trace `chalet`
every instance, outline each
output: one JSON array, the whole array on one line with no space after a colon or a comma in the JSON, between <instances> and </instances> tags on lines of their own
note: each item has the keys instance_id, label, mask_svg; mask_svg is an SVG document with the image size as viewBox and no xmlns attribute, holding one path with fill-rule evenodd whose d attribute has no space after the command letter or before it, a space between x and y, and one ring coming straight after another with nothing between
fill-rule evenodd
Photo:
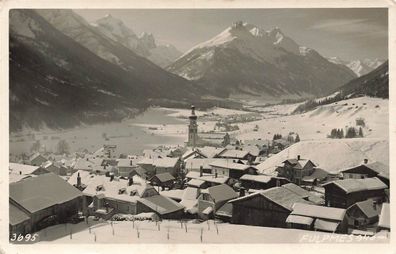
<instances>
[{"instance_id":1,"label":"chalet","mask_svg":"<svg viewBox=\"0 0 396 254\"><path fill-rule=\"evenodd\" d=\"M218 158L231 159L237 159L241 160L254 161L256 156L252 155L249 151L241 150L229 149L227 149L217 155L216 157Z\"/></svg>"},{"instance_id":2,"label":"chalet","mask_svg":"<svg viewBox=\"0 0 396 254\"><path fill-rule=\"evenodd\" d=\"M232 214L231 223L238 224L259 226L272 227L286 227L286 219L292 211L292 206L296 203L302 203L313 204L295 193L283 187L275 187L261 191L229 201L232 205Z\"/></svg>"},{"instance_id":3,"label":"chalet","mask_svg":"<svg viewBox=\"0 0 396 254\"><path fill-rule=\"evenodd\" d=\"M250 189L263 190L278 186L280 186L289 182L290 181L285 178L272 176L264 175L257 175L245 174L240 177L241 186L246 189L248 190Z\"/></svg>"},{"instance_id":4,"label":"chalet","mask_svg":"<svg viewBox=\"0 0 396 254\"><path fill-rule=\"evenodd\" d=\"M22 180L18 182L9 184L10 220L10 234L15 233L29 233L34 232L51 225L58 223L65 223L72 217L77 216L78 212L83 209L83 193L69 184L58 176L52 173L48 173Z\"/></svg>"},{"instance_id":5,"label":"chalet","mask_svg":"<svg viewBox=\"0 0 396 254\"><path fill-rule=\"evenodd\" d=\"M379 217L380 209L377 205L376 202L371 199L366 199L368 200L358 202L354 204L347 209L348 220L348 224L352 227L358 229L365 229L371 225L372 225L377 222Z\"/></svg>"},{"instance_id":6,"label":"chalet","mask_svg":"<svg viewBox=\"0 0 396 254\"><path fill-rule=\"evenodd\" d=\"M339 171L342 175L343 179L362 179L366 178L377 177L389 186L389 166L384 164L380 162L377 162L367 163L367 158L364 163L360 165L343 170Z\"/></svg>"},{"instance_id":7,"label":"chalet","mask_svg":"<svg viewBox=\"0 0 396 254\"><path fill-rule=\"evenodd\" d=\"M385 201L385 190L389 187L376 177L375 176L374 178L356 179L349 179L332 181L322 185L325 189L325 202L326 206L336 207L343 208L347 208L359 201L363 201L370 198L375 200L379 204Z\"/></svg>"},{"instance_id":8,"label":"chalet","mask_svg":"<svg viewBox=\"0 0 396 254\"><path fill-rule=\"evenodd\" d=\"M45 161L46 163L47 159L39 153L34 153L36 154L32 154L29 158L29 163L27 163L33 166L41 166Z\"/></svg>"},{"instance_id":9,"label":"chalet","mask_svg":"<svg viewBox=\"0 0 396 254\"><path fill-rule=\"evenodd\" d=\"M346 210L339 208L326 207L308 204L298 203L293 204L293 210L287 218L286 221L288 227L293 228L329 232L334 233L347 233L348 227L346 216Z\"/></svg>"},{"instance_id":10,"label":"chalet","mask_svg":"<svg viewBox=\"0 0 396 254\"><path fill-rule=\"evenodd\" d=\"M239 179L242 175L247 174L257 174L257 170L254 166L237 163L236 163L232 160L214 160L210 165L212 168L212 173L226 176L235 179Z\"/></svg>"},{"instance_id":11,"label":"chalet","mask_svg":"<svg viewBox=\"0 0 396 254\"><path fill-rule=\"evenodd\" d=\"M308 186L315 186L325 181L329 180L331 176L330 175L327 171L320 168L314 168L312 173L309 175L303 177L302 180L302 184Z\"/></svg>"},{"instance_id":12,"label":"chalet","mask_svg":"<svg viewBox=\"0 0 396 254\"><path fill-rule=\"evenodd\" d=\"M232 188L224 184L214 186L203 190L202 189L198 198L198 216L202 219L206 219L213 218L215 212L221 207L228 201L239 196Z\"/></svg>"},{"instance_id":13,"label":"chalet","mask_svg":"<svg viewBox=\"0 0 396 254\"><path fill-rule=\"evenodd\" d=\"M165 173L157 174L150 178L152 179L148 180L150 181L152 185L158 186L162 188L163 191L165 189L165 187L171 189L173 188L175 180L176 180L170 173L166 172Z\"/></svg>"},{"instance_id":14,"label":"chalet","mask_svg":"<svg viewBox=\"0 0 396 254\"><path fill-rule=\"evenodd\" d=\"M390 230L390 204L388 203L383 203L379 218L379 220L377 230L378 231L384 230L389 232Z\"/></svg>"},{"instance_id":15,"label":"chalet","mask_svg":"<svg viewBox=\"0 0 396 254\"><path fill-rule=\"evenodd\" d=\"M192 159L203 159L208 157L202 153L201 152L199 149L195 148L190 148L182 155L181 159L184 161L186 161Z\"/></svg>"},{"instance_id":16,"label":"chalet","mask_svg":"<svg viewBox=\"0 0 396 254\"><path fill-rule=\"evenodd\" d=\"M298 185L301 185L304 177L312 175L316 166L312 161L307 159L302 159L299 154L296 159L290 159L286 160L283 162L283 166L277 168L276 171L278 172L278 176L287 178L290 182L292 182Z\"/></svg>"}]
</instances>

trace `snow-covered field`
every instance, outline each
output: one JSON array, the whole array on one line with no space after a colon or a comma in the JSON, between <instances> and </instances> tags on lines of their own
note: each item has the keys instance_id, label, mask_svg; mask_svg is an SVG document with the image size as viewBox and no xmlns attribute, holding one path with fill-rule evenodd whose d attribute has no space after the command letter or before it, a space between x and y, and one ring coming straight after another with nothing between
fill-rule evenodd
<instances>
[{"instance_id":1,"label":"snow-covered field","mask_svg":"<svg viewBox=\"0 0 396 254\"><path fill-rule=\"evenodd\" d=\"M367 237L326 233L293 229L273 228L228 224L229 223L215 223L211 221L195 224L190 221L186 223L181 223L178 221L163 221L159 223L146 221L124 222L113 222L112 226L109 222L99 223L92 226L90 231L85 222L75 225L70 224L64 225L58 225L51 227L39 232L39 243L46 243L66 244L71 243L173 243L230 243L352 243L384 243L389 241L387 234L379 234L373 238ZM202 233L202 242L201 239L201 231Z\"/></svg>"}]
</instances>

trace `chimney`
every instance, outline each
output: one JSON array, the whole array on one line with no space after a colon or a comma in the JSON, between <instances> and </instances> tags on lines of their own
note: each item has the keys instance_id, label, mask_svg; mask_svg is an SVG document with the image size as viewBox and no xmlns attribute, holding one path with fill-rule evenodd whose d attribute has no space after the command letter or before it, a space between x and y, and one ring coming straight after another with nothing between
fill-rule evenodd
<instances>
[{"instance_id":1,"label":"chimney","mask_svg":"<svg viewBox=\"0 0 396 254\"><path fill-rule=\"evenodd\" d=\"M368 159L366 157L364 160L364 164L367 164L368 163Z\"/></svg>"},{"instance_id":2,"label":"chimney","mask_svg":"<svg viewBox=\"0 0 396 254\"><path fill-rule=\"evenodd\" d=\"M239 197L241 197L245 196L245 189L244 188L240 188L239 195Z\"/></svg>"},{"instance_id":3,"label":"chimney","mask_svg":"<svg viewBox=\"0 0 396 254\"><path fill-rule=\"evenodd\" d=\"M22 171L19 171L19 174L22 175Z\"/></svg>"},{"instance_id":4,"label":"chimney","mask_svg":"<svg viewBox=\"0 0 396 254\"><path fill-rule=\"evenodd\" d=\"M110 182L114 180L114 174L110 174Z\"/></svg>"},{"instance_id":5,"label":"chimney","mask_svg":"<svg viewBox=\"0 0 396 254\"><path fill-rule=\"evenodd\" d=\"M131 159L130 162L130 166L134 165L133 164Z\"/></svg>"},{"instance_id":6,"label":"chimney","mask_svg":"<svg viewBox=\"0 0 396 254\"><path fill-rule=\"evenodd\" d=\"M297 155L297 160L300 160L301 156L300 158L300 155Z\"/></svg>"},{"instance_id":7,"label":"chimney","mask_svg":"<svg viewBox=\"0 0 396 254\"><path fill-rule=\"evenodd\" d=\"M80 173L78 173L77 178L77 187L80 187L81 185L81 180Z\"/></svg>"},{"instance_id":8,"label":"chimney","mask_svg":"<svg viewBox=\"0 0 396 254\"><path fill-rule=\"evenodd\" d=\"M203 175L203 166L200 166L200 177L204 176Z\"/></svg>"},{"instance_id":9,"label":"chimney","mask_svg":"<svg viewBox=\"0 0 396 254\"><path fill-rule=\"evenodd\" d=\"M133 184L133 177L130 177L128 180L128 186L134 185Z\"/></svg>"}]
</instances>

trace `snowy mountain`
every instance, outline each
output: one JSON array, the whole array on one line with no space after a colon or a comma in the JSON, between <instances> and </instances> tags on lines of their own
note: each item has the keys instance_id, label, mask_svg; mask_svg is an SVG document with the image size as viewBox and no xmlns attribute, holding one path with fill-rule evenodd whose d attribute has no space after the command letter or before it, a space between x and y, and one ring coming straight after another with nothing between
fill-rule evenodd
<instances>
[{"instance_id":1,"label":"snowy mountain","mask_svg":"<svg viewBox=\"0 0 396 254\"><path fill-rule=\"evenodd\" d=\"M115 18L110 15L106 15L106 16L98 20L92 24L94 26L102 33L113 40L120 43L131 50L140 55L148 59L154 63L162 67L165 67L171 63L181 55L182 53L176 49L173 45L159 45L157 44L153 35L148 33L143 33L139 36L138 36L120 20Z\"/></svg>"},{"instance_id":2,"label":"snowy mountain","mask_svg":"<svg viewBox=\"0 0 396 254\"><path fill-rule=\"evenodd\" d=\"M385 60L376 58L374 59L368 59L368 58L361 60L346 61L340 58L336 57L331 57L327 58L330 62L347 66L349 68L359 77L368 73L372 71L378 67L383 63L385 62Z\"/></svg>"},{"instance_id":3,"label":"snowy mountain","mask_svg":"<svg viewBox=\"0 0 396 254\"><path fill-rule=\"evenodd\" d=\"M305 47L301 47L294 41L283 33L279 28L275 28L270 31L265 31L254 25L240 22L236 22L215 37L194 47L184 54L168 67L168 70L185 78L198 81L201 86L207 87L218 96L226 96L239 93L277 97L281 97L290 95L299 97L309 95L321 95L333 90L357 76L347 67L331 63L314 50Z\"/></svg>"},{"instance_id":4,"label":"snowy mountain","mask_svg":"<svg viewBox=\"0 0 396 254\"><path fill-rule=\"evenodd\" d=\"M193 98L198 98L197 91L188 81L165 71L161 68L144 58L137 55L128 49L100 34L77 15L70 11L45 11L47 19L53 24L62 29L64 33L55 28L34 10L11 10L10 15L10 131L19 130L24 127L39 128L45 126L52 128L72 127L81 123L90 123L114 120L119 120L149 106L151 100L166 100L189 101Z\"/></svg>"}]
</instances>

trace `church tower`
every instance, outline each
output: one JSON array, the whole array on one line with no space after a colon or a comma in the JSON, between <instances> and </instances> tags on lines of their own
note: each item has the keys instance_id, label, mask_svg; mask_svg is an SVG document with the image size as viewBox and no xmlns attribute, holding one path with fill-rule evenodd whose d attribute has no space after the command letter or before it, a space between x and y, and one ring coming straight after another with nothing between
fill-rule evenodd
<instances>
[{"instance_id":1,"label":"church tower","mask_svg":"<svg viewBox=\"0 0 396 254\"><path fill-rule=\"evenodd\" d=\"M188 128L189 126L188 133L188 145L193 147L194 148L197 144L198 136L198 132L197 117L195 114L195 108L193 104L191 107L191 109L192 111L190 116L189 117L190 122Z\"/></svg>"}]
</instances>

